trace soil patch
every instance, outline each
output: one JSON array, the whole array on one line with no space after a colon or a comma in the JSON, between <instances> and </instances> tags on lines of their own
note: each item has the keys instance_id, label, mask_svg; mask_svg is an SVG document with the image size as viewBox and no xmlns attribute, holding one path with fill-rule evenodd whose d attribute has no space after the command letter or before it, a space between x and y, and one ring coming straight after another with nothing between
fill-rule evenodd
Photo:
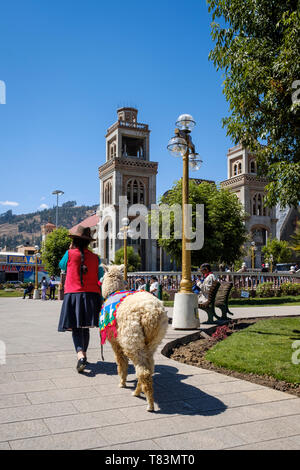
<instances>
[{"instance_id":1,"label":"soil patch","mask_svg":"<svg viewBox=\"0 0 300 470\"><path fill-rule=\"evenodd\" d=\"M166 355L172 359L180 362L202 368L211 370L230 376L255 383L295 395L300 397L300 385L298 384L288 383L269 376L234 371L217 366L205 359L205 355L206 351L213 347L216 343L223 339L218 339L211 336L216 327L209 329L209 335L204 331L190 337L189 342L187 337L186 341L182 341L183 344L177 345L173 344L171 350L168 351ZM252 318L250 319L238 319L230 321L227 325L231 331L227 333L227 337L237 331L244 329L260 320L262 318Z\"/></svg>"}]
</instances>

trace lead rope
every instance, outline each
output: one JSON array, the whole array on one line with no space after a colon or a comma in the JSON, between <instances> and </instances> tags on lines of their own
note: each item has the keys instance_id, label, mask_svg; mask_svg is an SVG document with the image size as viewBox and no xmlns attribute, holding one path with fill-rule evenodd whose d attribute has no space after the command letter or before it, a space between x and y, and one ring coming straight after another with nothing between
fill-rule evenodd
<instances>
[{"instance_id":1,"label":"lead rope","mask_svg":"<svg viewBox=\"0 0 300 470\"><path fill-rule=\"evenodd\" d=\"M103 345L101 339L101 333L99 328L100 343L101 349L101 355L102 361L106 360L104 359L103 350ZM100 284L101 299L102 298L103 302L102 306L103 304L104 304L104 300L102 296L102 289ZM101 305L101 309L102 307Z\"/></svg>"},{"instance_id":2,"label":"lead rope","mask_svg":"<svg viewBox=\"0 0 300 470\"><path fill-rule=\"evenodd\" d=\"M101 344L101 355L102 361L104 361L103 348L102 342Z\"/></svg>"}]
</instances>

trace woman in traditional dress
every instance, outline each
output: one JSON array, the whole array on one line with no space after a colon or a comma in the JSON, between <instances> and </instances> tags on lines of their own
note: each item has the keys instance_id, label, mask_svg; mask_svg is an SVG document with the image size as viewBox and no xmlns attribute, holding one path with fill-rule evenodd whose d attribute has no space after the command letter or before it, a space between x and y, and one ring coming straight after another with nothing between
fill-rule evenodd
<instances>
[{"instance_id":1,"label":"woman in traditional dress","mask_svg":"<svg viewBox=\"0 0 300 470\"><path fill-rule=\"evenodd\" d=\"M59 321L58 331L72 331L72 336L77 356L77 364L76 368L79 373L83 371L87 363L87 351L90 337L89 328L99 327L99 314L102 302L99 279L105 274L100 264L100 258L95 254L88 250L88 245L93 239L90 232L90 228L79 225L75 231L68 233L72 240L71 248L66 252L59 264L60 268L66 272L66 278L64 286L64 298Z\"/></svg>"}]
</instances>

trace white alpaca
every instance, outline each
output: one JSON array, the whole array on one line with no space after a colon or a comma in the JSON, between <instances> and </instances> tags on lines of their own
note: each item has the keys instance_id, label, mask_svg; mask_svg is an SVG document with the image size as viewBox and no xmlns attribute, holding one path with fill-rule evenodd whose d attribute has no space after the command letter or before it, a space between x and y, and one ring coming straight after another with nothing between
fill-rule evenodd
<instances>
[{"instance_id":1,"label":"white alpaca","mask_svg":"<svg viewBox=\"0 0 300 470\"><path fill-rule=\"evenodd\" d=\"M119 306L116 313L117 329L117 337L112 336L109 338L114 352L120 378L120 387L125 387L128 367L128 358L132 361L135 367L138 381L137 386L132 395L139 396L141 392L144 392L148 403L147 411L154 411L153 387L152 376L154 372L154 360L153 355L166 333L168 322L168 318L162 302L153 295L148 292L141 291L128 296L124 300ZM103 279L102 288L102 296L106 299L111 293L126 289L123 277L124 265L118 266L114 265L107 267L103 265L106 272Z\"/></svg>"}]
</instances>

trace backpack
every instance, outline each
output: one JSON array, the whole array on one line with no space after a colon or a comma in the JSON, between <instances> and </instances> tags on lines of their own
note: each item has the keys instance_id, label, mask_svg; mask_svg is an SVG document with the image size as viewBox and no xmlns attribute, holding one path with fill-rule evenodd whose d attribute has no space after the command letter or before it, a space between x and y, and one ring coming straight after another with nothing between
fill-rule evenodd
<instances>
[{"instance_id":1,"label":"backpack","mask_svg":"<svg viewBox=\"0 0 300 470\"><path fill-rule=\"evenodd\" d=\"M195 282L192 287L192 289L193 293L198 294L200 293L200 289Z\"/></svg>"}]
</instances>

